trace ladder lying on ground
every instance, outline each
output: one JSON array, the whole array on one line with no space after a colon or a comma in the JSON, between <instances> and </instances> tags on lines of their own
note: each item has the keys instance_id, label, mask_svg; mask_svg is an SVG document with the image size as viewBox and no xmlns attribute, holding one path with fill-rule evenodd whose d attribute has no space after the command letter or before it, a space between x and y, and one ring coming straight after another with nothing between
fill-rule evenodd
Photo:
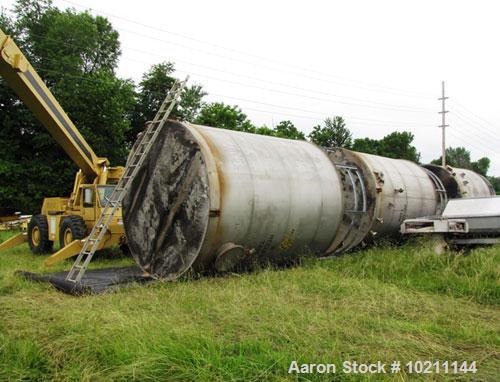
<instances>
[{"instance_id":1,"label":"ladder lying on ground","mask_svg":"<svg viewBox=\"0 0 500 382\"><path fill-rule=\"evenodd\" d=\"M85 240L82 248L72 267L66 277L66 281L77 283L81 280L100 243L108 229L111 222L117 210L121 207L121 203L129 187L163 126L167 120L188 80L188 76L184 81L176 81L170 90L153 120L148 126L146 130L138 139L127 163L123 175L106 203L100 216L89 235Z\"/></svg>"}]
</instances>

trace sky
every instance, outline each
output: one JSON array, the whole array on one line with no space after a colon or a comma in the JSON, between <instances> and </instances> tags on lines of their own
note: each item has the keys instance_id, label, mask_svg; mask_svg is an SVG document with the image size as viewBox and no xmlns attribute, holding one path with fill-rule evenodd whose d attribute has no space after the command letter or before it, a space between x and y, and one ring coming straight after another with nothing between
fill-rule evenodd
<instances>
[{"instance_id":1,"label":"sky","mask_svg":"<svg viewBox=\"0 0 500 382\"><path fill-rule=\"evenodd\" d=\"M175 1L55 0L54 4L61 8L71 7L107 17L120 34L122 53L118 73L137 82L152 65L164 61L174 62L179 77L190 75L190 83L200 83L209 94L205 101L218 101L239 105L255 124L272 127L282 120L290 120L306 134L327 117L339 115L344 117L355 138L369 137L378 139L394 131L411 131L415 137L414 144L421 153L423 163L438 158L441 153L441 101L441 82L445 81L447 101L446 147L465 146L471 153L472 161L484 156L491 158L490 175L500 176L500 112L498 97L500 86L500 50L498 44L500 33L500 3L496 1L426 1L387 0L303 1L253 1L191 0ZM14 1L2 0L2 5L10 10Z\"/></svg>"}]
</instances>

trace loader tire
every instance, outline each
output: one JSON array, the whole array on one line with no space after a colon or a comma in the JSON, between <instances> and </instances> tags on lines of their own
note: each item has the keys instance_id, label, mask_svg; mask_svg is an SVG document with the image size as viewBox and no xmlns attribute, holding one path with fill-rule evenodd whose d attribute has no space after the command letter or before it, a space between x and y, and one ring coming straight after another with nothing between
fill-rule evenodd
<instances>
[{"instance_id":1,"label":"loader tire","mask_svg":"<svg viewBox=\"0 0 500 382\"><path fill-rule=\"evenodd\" d=\"M82 217L77 215L71 215L64 218L61 222L59 234L60 249L71 243L72 241L84 239L86 236L87 228L85 223Z\"/></svg>"},{"instance_id":2,"label":"loader tire","mask_svg":"<svg viewBox=\"0 0 500 382\"><path fill-rule=\"evenodd\" d=\"M38 254L48 253L51 252L53 246L53 242L49 240L48 224L46 215L33 215L28 225L28 231L27 229L29 247L33 253Z\"/></svg>"}]
</instances>

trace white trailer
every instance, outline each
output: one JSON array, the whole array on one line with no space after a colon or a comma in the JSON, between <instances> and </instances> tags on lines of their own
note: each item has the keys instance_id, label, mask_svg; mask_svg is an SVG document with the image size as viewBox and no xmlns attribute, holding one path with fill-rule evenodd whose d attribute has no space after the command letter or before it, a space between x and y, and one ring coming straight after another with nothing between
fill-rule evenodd
<instances>
[{"instance_id":1,"label":"white trailer","mask_svg":"<svg viewBox=\"0 0 500 382\"><path fill-rule=\"evenodd\" d=\"M482 197L453 199L449 200L441 216L435 216L412 219L405 220L401 226L401 234L442 234L447 241L453 244L459 245L480 244L491 244L500 243L500 196L493 196L491 197Z\"/></svg>"}]
</instances>

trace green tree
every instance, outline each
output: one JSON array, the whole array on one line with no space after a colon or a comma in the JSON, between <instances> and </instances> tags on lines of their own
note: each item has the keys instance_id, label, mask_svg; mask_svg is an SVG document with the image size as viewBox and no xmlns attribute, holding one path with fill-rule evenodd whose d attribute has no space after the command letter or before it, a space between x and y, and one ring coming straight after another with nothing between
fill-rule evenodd
<instances>
[{"instance_id":1,"label":"green tree","mask_svg":"<svg viewBox=\"0 0 500 382\"><path fill-rule=\"evenodd\" d=\"M500 195L500 177L488 177L488 179L494 188L496 192L497 195Z\"/></svg>"},{"instance_id":2,"label":"green tree","mask_svg":"<svg viewBox=\"0 0 500 382\"><path fill-rule=\"evenodd\" d=\"M470 169L471 167L471 159L469 151L463 147L458 147L454 148L450 147L446 149L446 163L453 167L465 168ZM430 163L440 165L442 162L442 156L439 157Z\"/></svg>"},{"instance_id":3,"label":"green tree","mask_svg":"<svg viewBox=\"0 0 500 382\"><path fill-rule=\"evenodd\" d=\"M278 137L299 140L305 140L305 136L304 133L298 130L291 121L287 120L278 123L274 129L274 135Z\"/></svg>"},{"instance_id":4,"label":"green tree","mask_svg":"<svg viewBox=\"0 0 500 382\"><path fill-rule=\"evenodd\" d=\"M61 11L54 7L50 1L20 0L15 5L15 18L10 18L4 13L0 18L1 27L14 36L18 44L83 135L98 155L108 157L114 165L123 163L126 156L125 136L130 128L129 113L134 104L133 83L116 78L115 70L120 51L118 34L105 18L71 10ZM7 85L5 81L0 81L0 139L3 147L0 153L0 205L14 207L25 212L37 212L40 208L43 197L65 195L70 193L77 168L58 145Z\"/></svg>"},{"instance_id":5,"label":"green tree","mask_svg":"<svg viewBox=\"0 0 500 382\"><path fill-rule=\"evenodd\" d=\"M257 127L253 127L247 132L249 132L261 135L273 136L281 138L291 139L298 140L305 140L305 135L296 128L291 121L282 121L273 129L266 126Z\"/></svg>"},{"instance_id":6,"label":"green tree","mask_svg":"<svg viewBox=\"0 0 500 382\"><path fill-rule=\"evenodd\" d=\"M471 168L476 172L486 177L491 163L490 159L486 157L482 157L477 161L471 163Z\"/></svg>"},{"instance_id":7,"label":"green tree","mask_svg":"<svg viewBox=\"0 0 500 382\"><path fill-rule=\"evenodd\" d=\"M132 145L138 133L143 130L146 122L152 120L159 109L168 92L174 83L176 79L173 75L175 71L174 64L170 62L164 62L152 66L149 71L144 74L141 81L138 86L136 106L133 114L132 121L133 128L129 135L129 140ZM186 87L183 91L179 100L171 114L171 118L193 122L196 118L203 104L201 99L207 94L200 85L192 85Z\"/></svg>"},{"instance_id":8,"label":"green tree","mask_svg":"<svg viewBox=\"0 0 500 382\"><path fill-rule=\"evenodd\" d=\"M446 149L446 163L453 167L469 169L474 171L486 177L490 166L490 159L486 157L482 157L476 161L472 161L470 151L463 147L450 147ZM441 165L441 157L440 157L430 162L433 164Z\"/></svg>"},{"instance_id":9,"label":"green tree","mask_svg":"<svg viewBox=\"0 0 500 382\"><path fill-rule=\"evenodd\" d=\"M248 132L255 132L255 128L247 117L238 106L232 106L219 102L206 104L202 107L200 112L195 121L196 123L209 126L232 130Z\"/></svg>"},{"instance_id":10,"label":"green tree","mask_svg":"<svg viewBox=\"0 0 500 382\"><path fill-rule=\"evenodd\" d=\"M333 118L327 118L324 122L323 126L319 125L315 126L309 136L310 140L321 147L341 147L350 148L352 144L352 134L347 128L344 119L338 115Z\"/></svg>"},{"instance_id":11,"label":"green tree","mask_svg":"<svg viewBox=\"0 0 500 382\"><path fill-rule=\"evenodd\" d=\"M353 151L361 152L370 154L379 155L379 141L374 139L368 138L358 138L354 140L354 142L352 148Z\"/></svg>"},{"instance_id":12,"label":"green tree","mask_svg":"<svg viewBox=\"0 0 500 382\"><path fill-rule=\"evenodd\" d=\"M264 125L264 126L259 127L255 127L248 132L250 132L261 135L274 136L276 135L274 130Z\"/></svg>"},{"instance_id":13,"label":"green tree","mask_svg":"<svg viewBox=\"0 0 500 382\"><path fill-rule=\"evenodd\" d=\"M415 147L411 144L414 139L414 135L409 132L394 132L390 134L383 137L379 142L378 155L389 157L391 158L404 159L418 163L420 159L420 155Z\"/></svg>"},{"instance_id":14,"label":"green tree","mask_svg":"<svg viewBox=\"0 0 500 382\"><path fill-rule=\"evenodd\" d=\"M131 140L134 141L137 133L143 130L146 122L152 120L159 109L167 93L174 83L175 79L172 75L174 71L174 65L168 61L160 64L153 65L149 71L143 74L142 79L138 85L136 105L132 119L133 126Z\"/></svg>"},{"instance_id":15,"label":"green tree","mask_svg":"<svg viewBox=\"0 0 500 382\"><path fill-rule=\"evenodd\" d=\"M203 90L203 86L196 84L194 85L188 86L184 89L182 93L178 104L176 108L176 113L179 119L191 122L195 120L199 113L203 105L203 97L208 94Z\"/></svg>"},{"instance_id":16,"label":"green tree","mask_svg":"<svg viewBox=\"0 0 500 382\"><path fill-rule=\"evenodd\" d=\"M352 147L354 151L362 152L392 158L409 160L418 163L420 159L420 155L415 147L411 144L414 138L413 134L406 132L394 132L389 134L378 140L368 138L356 139Z\"/></svg>"}]
</instances>

